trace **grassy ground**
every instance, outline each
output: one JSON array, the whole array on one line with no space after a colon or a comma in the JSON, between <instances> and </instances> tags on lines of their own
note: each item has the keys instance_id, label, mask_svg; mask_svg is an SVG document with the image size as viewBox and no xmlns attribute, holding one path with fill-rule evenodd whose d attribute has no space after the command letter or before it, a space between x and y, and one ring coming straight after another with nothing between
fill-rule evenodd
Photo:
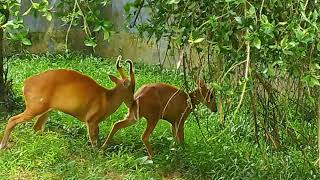
<instances>
[{"instance_id":1,"label":"grassy ground","mask_svg":"<svg viewBox=\"0 0 320 180\"><path fill-rule=\"evenodd\" d=\"M260 147L253 144L252 131L248 117L244 113L237 122L225 128L219 126L216 115L201 107L199 111L203 132L207 139L205 141L192 114L186 124L186 143L182 146L176 146L173 141L169 124L163 121L159 123L150 139L152 145L155 152L155 156L152 163L144 160L146 151L140 139L142 133L145 127L145 120L141 121L135 125L118 132L114 137L113 146L107 150L92 148L88 145L85 125L74 118L59 112L52 113L46 125L44 133L40 134L34 133L32 129L33 122L22 124L16 127L11 137L12 147L0 152L0 179L320 179L319 171L313 164L316 158L315 128L312 124L295 123L296 128L307 129L308 137L314 138L311 143L301 145L286 145L283 149L275 151L271 149L261 141ZM68 68L80 71L92 77L98 82L106 87L112 86L106 74L115 74L114 61L92 57L68 56L37 56L27 55L23 57L11 57L10 62L10 76L13 80L15 91L17 95L17 100L21 106L19 112L23 106L21 95L22 82L26 77L48 69L59 68ZM139 64L135 64L136 72L137 88L143 84L154 82L167 82L174 85L181 86L182 79L180 75L170 71L160 71L157 67ZM117 112L100 124L100 138L103 142L113 123L123 118L127 112L124 104ZM1 121L0 127L2 132L7 119Z\"/></svg>"}]
</instances>

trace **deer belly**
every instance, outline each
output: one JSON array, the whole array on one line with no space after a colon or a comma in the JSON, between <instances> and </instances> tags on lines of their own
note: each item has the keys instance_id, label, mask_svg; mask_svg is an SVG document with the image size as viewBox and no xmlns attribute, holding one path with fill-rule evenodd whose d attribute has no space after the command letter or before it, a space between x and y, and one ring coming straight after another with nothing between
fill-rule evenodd
<instances>
[{"instance_id":1,"label":"deer belly","mask_svg":"<svg viewBox=\"0 0 320 180\"><path fill-rule=\"evenodd\" d=\"M63 93L54 95L54 96L50 103L52 107L53 108L63 112L71 115L77 118L82 121L85 121L85 116L91 107L90 106L90 99L89 94L85 95L85 94L81 92L77 92L73 91L72 93L68 92Z\"/></svg>"},{"instance_id":2,"label":"deer belly","mask_svg":"<svg viewBox=\"0 0 320 180\"><path fill-rule=\"evenodd\" d=\"M187 106L181 105L177 106L177 105L175 106L171 106L173 107L168 106L168 107L165 111L163 115L164 115L163 118L164 119L170 122L170 123L174 123L181 120L186 116L188 116L190 112L189 113L189 108L185 107Z\"/></svg>"}]
</instances>

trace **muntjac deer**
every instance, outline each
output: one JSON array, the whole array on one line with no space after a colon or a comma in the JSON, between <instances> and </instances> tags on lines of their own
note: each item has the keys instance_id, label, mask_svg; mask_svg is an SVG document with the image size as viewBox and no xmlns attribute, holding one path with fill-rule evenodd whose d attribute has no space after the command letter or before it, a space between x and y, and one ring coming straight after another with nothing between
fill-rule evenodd
<instances>
[{"instance_id":1,"label":"muntjac deer","mask_svg":"<svg viewBox=\"0 0 320 180\"><path fill-rule=\"evenodd\" d=\"M173 135L176 139L177 143L183 142L184 138L184 125L185 121L195 105L199 104L200 102L206 105L211 111L216 112L216 104L213 92L207 88L204 81L202 80L197 82L198 86L195 90L188 94L170 85L162 83L151 84L145 85L136 92L134 96L134 101L129 109L128 115L121 121L114 124L103 146L105 147L111 140L114 135L119 129L127 127L135 123L139 118L144 117L147 121L147 126L141 138L148 152L149 160L154 155L148 140L150 136L160 118L166 120L172 124L172 131Z\"/></svg>"},{"instance_id":2,"label":"muntjac deer","mask_svg":"<svg viewBox=\"0 0 320 180\"><path fill-rule=\"evenodd\" d=\"M126 60L130 67L130 80L128 80L120 63L121 56L119 56L116 63L116 67L121 77L121 79L109 74L109 78L115 83L115 87L111 89L107 89L99 85L91 78L76 71L64 69L53 70L49 70L33 76L26 79L24 83L23 92L26 107L24 112L10 118L4 132L4 135L0 147L2 149L6 147L8 142L9 137L14 127L18 124L36 118L37 120L34 126L34 131L42 131L47 120L48 114L51 110L58 110L71 115L81 121L86 123L90 142L92 146L96 146L97 142L97 137L99 130L98 124L105 118L115 112L122 103L123 101L129 108L133 100L135 84L134 69L132 61Z\"/></svg>"}]
</instances>

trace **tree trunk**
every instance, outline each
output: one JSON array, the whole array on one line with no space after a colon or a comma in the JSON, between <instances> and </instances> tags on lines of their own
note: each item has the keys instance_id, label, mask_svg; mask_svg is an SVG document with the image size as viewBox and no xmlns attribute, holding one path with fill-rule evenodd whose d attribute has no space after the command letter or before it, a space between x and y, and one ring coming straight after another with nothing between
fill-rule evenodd
<instances>
[{"instance_id":1,"label":"tree trunk","mask_svg":"<svg viewBox=\"0 0 320 180\"><path fill-rule=\"evenodd\" d=\"M318 147L318 157L317 164L320 168L320 97L319 93L315 93L318 94L316 107L316 111L317 125L317 131ZM318 88L319 89L320 91L320 88Z\"/></svg>"},{"instance_id":2,"label":"tree trunk","mask_svg":"<svg viewBox=\"0 0 320 180\"><path fill-rule=\"evenodd\" d=\"M5 88L4 77L3 56L3 30L0 26L0 103L4 102L5 94Z\"/></svg>"},{"instance_id":3,"label":"tree trunk","mask_svg":"<svg viewBox=\"0 0 320 180\"><path fill-rule=\"evenodd\" d=\"M4 30L1 25L0 28L0 110L2 105L2 107L4 107L3 104L7 95L6 93L6 89L4 75L4 70L3 53L3 40ZM9 17L9 11L6 9L0 9L0 13L4 15L5 15L6 19L4 23L6 23Z\"/></svg>"}]
</instances>

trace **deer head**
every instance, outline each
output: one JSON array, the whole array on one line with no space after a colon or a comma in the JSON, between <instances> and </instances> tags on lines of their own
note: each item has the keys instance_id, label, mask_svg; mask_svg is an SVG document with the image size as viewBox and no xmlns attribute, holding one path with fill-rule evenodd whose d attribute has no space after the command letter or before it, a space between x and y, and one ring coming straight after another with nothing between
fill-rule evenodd
<instances>
[{"instance_id":1,"label":"deer head","mask_svg":"<svg viewBox=\"0 0 320 180\"><path fill-rule=\"evenodd\" d=\"M115 83L115 90L116 88L123 98L123 100L128 107L130 107L132 102L133 102L133 99L135 87L135 78L133 64L131 60L127 60L126 63L130 64L129 65L130 81L125 74L123 69L120 64L120 59L121 61L122 56L118 56L117 62L116 63L116 67L121 77L121 79L118 78L112 75L109 75L110 80Z\"/></svg>"},{"instance_id":2,"label":"deer head","mask_svg":"<svg viewBox=\"0 0 320 180\"><path fill-rule=\"evenodd\" d=\"M197 85L197 89L198 93L197 97L198 101L202 103L208 107L212 112L217 112L217 110L215 98L215 93L214 91L209 89L206 85L204 80L200 79L197 79L196 81Z\"/></svg>"}]
</instances>

